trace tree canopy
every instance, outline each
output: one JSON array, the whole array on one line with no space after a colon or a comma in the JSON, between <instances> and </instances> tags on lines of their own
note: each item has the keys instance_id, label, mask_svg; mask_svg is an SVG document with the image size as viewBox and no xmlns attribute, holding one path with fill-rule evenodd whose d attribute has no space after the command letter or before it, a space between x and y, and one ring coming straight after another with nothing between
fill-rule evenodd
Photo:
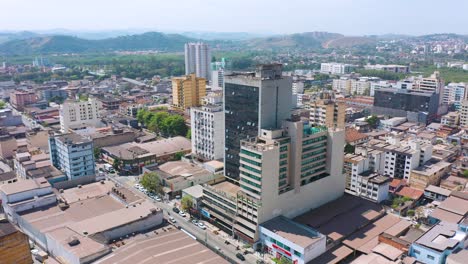
<instances>
[{"instance_id":1,"label":"tree canopy","mask_svg":"<svg viewBox=\"0 0 468 264\"><path fill-rule=\"evenodd\" d=\"M158 112L152 112L144 109L138 110L137 117L138 121L146 126L150 130L156 133L166 137L181 136L187 136L188 129L182 116L175 114L170 114L167 112L162 111Z\"/></svg>"},{"instance_id":2,"label":"tree canopy","mask_svg":"<svg viewBox=\"0 0 468 264\"><path fill-rule=\"evenodd\" d=\"M153 172L149 173L145 173L142 177L140 181L140 184L146 189L150 192L157 193L159 194L162 193L162 187L161 182L159 176L156 172Z\"/></svg>"},{"instance_id":3,"label":"tree canopy","mask_svg":"<svg viewBox=\"0 0 468 264\"><path fill-rule=\"evenodd\" d=\"M189 211L192 207L193 209L193 201L191 197L187 195L183 197L182 196L181 202L181 206L184 211Z\"/></svg>"}]
</instances>

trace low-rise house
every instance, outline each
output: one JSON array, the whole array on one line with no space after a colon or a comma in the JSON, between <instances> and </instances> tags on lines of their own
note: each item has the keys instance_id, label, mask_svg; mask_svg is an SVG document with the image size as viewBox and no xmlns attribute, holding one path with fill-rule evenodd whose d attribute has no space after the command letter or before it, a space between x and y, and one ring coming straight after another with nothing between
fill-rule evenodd
<instances>
[{"instance_id":1,"label":"low-rise house","mask_svg":"<svg viewBox=\"0 0 468 264\"><path fill-rule=\"evenodd\" d=\"M363 133L361 133L357 130L353 128L346 128L345 135L345 139L346 143L351 145L354 146L363 143L367 142L369 140L369 136Z\"/></svg>"},{"instance_id":2,"label":"low-rise house","mask_svg":"<svg viewBox=\"0 0 468 264\"><path fill-rule=\"evenodd\" d=\"M103 159L110 164L114 164L114 161L119 162L120 170L130 172L134 172L141 171L141 168L153 164L160 164L175 159L176 154L187 154L191 152L191 141L181 136L144 143L137 143L133 142L101 148Z\"/></svg>"},{"instance_id":3,"label":"low-rise house","mask_svg":"<svg viewBox=\"0 0 468 264\"><path fill-rule=\"evenodd\" d=\"M450 196L440 203L440 205L430 213L428 219L429 223L433 224L442 221L452 223L458 223L466 217L468 213L468 198L466 193L460 192L452 192Z\"/></svg>"},{"instance_id":4,"label":"low-rise house","mask_svg":"<svg viewBox=\"0 0 468 264\"><path fill-rule=\"evenodd\" d=\"M424 196L429 199L436 201L443 201L449 197L451 193L451 191L437 186L431 185L429 185L424 191Z\"/></svg>"},{"instance_id":5,"label":"low-rise house","mask_svg":"<svg viewBox=\"0 0 468 264\"><path fill-rule=\"evenodd\" d=\"M443 161L430 160L424 164L424 165L412 170L411 171L409 181L409 186L420 190L424 190L430 185L439 185L441 178L449 174L451 170L451 163Z\"/></svg>"},{"instance_id":6,"label":"low-rise house","mask_svg":"<svg viewBox=\"0 0 468 264\"><path fill-rule=\"evenodd\" d=\"M159 166L157 171L163 184L166 188L165 191L169 196L173 197L181 194L182 190L198 184L214 184L224 180L224 176L220 173L215 174L205 169L201 166L189 162L183 161L169 161Z\"/></svg>"},{"instance_id":7,"label":"low-rise house","mask_svg":"<svg viewBox=\"0 0 468 264\"><path fill-rule=\"evenodd\" d=\"M326 251L326 236L314 229L288 219L282 216L278 216L260 225L260 240L270 254L280 259L284 256L294 262L292 263L303 264L308 263Z\"/></svg>"},{"instance_id":8,"label":"low-rise house","mask_svg":"<svg viewBox=\"0 0 468 264\"><path fill-rule=\"evenodd\" d=\"M440 222L427 231L426 233L413 243L409 252L412 257L423 263L445 263L447 256L459 248L463 248L467 237L466 233L458 229L458 225L456 223Z\"/></svg>"}]
</instances>

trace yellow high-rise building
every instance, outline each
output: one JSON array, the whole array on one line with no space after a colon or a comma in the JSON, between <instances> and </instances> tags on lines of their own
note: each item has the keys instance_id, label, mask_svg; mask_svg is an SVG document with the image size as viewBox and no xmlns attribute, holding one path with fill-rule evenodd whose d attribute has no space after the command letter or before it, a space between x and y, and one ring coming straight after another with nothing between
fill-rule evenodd
<instances>
[{"instance_id":1,"label":"yellow high-rise building","mask_svg":"<svg viewBox=\"0 0 468 264\"><path fill-rule=\"evenodd\" d=\"M199 78L194 74L184 76L180 77L176 77L172 79L172 85L173 105L178 108L185 109L202 105L202 98L206 96L206 78Z\"/></svg>"}]
</instances>

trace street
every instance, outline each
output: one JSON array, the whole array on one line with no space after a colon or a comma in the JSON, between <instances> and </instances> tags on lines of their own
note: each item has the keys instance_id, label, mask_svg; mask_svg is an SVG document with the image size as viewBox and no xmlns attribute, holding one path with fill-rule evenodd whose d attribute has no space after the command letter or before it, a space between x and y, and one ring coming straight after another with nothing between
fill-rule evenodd
<instances>
[{"instance_id":1,"label":"street","mask_svg":"<svg viewBox=\"0 0 468 264\"><path fill-rule=\"evenodd\" d=\"M175 226L179 227L183 230L196 237L199 242L206 245L221 256L226 257L230 262L237 263L248 263L255 264L260 257L256 256L257 253L250 253L244 256L246 260L244 261L239 260L236 256L237 253L241 253L245 250L241 247L239 251L231 239L230 241L229 245L225 244L226 238L221 237L220 235L216 235L207 229L203 230L191 222L189 217L183 217L172 211L173 205L163 202L157 202L152 199L133 187L132 181L131 181L125 176L121 177L117 176L113 177L109 175L108 179L128 188L135 194L152 202L164 210L166 220L171 216L176 220Z\"/></svg>"}]
</instances>

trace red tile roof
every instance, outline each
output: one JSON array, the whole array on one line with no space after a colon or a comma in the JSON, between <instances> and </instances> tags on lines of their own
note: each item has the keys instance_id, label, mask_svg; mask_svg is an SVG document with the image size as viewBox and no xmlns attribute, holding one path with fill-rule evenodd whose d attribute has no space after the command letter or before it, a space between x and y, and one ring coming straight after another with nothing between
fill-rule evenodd
<instances>
[{"instance_id":1,"label":"red tile roof","mask_svg":"<svg viewBox=\"0 0 468 264\"><path fill-rule=\"evenodd\" d=\"M408 197L414 200L418 200L419 199L423 196L424 192L420 190L414 189L410 187L406 187L406 186L402 188L395 194L400 195L398 196Z\"/></svg>"},{"instance_id":2,"label":"red tile roof","mask_svg":"<svg viewBox=\"0 0 468 264\"><path fill-rule=\"evenodd\" d=\"M355 129L353 128L347 128L345 134L346 143L349 143L358 141L364 139L369 137L365 134L361 133Z\"/></svg>"}]
</instances>

